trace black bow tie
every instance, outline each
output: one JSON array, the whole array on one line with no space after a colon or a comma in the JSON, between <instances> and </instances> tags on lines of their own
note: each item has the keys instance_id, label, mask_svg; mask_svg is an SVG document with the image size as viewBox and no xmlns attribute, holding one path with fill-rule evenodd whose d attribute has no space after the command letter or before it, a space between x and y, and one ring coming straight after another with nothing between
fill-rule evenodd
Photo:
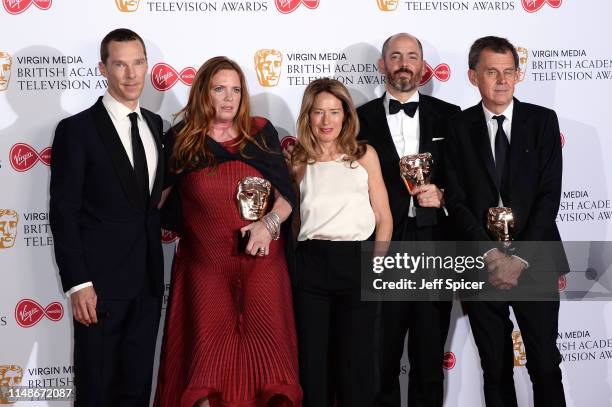
<instances>
[{"instance_id":1,"label":"black bow tie","mask_svg":"<svg viewBox=\"0 0 612 407\"><path fill-rule=\"evenodd\" d=\"M398 101L399 100L391 99L389 101L389 114L393 115L397 113L402 109L409 117L414 117L415 113L418 108L419 102L410 102L403 104Z\"/></svg>"}]
</instances>

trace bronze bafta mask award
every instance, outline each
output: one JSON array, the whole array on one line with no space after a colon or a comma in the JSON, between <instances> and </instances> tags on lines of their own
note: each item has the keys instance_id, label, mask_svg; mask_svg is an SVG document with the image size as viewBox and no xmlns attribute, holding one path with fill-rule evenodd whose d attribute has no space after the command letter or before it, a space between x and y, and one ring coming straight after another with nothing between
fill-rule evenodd
<instances>
[{"instance_id":1,"label":"bronze bafta mask award","mask_svg":"<svg viewBox=\"0 0 612 407\"><path fill-rule=\"evenodd\" d=\"M16 387L22 385L23 370L20 366L14 365L0 365L0 404L10 404L14 403L15 393L11 390L17 390Z\"/></svg>"},{"instance_id":2,"label":"bronze bafta mask award","mask_svg":"<svg viewBox=\"0 0 612 407\"><path fill-rule=\"evenodd\" d=\"M504 250L509 251L511 247L512 236L515 225L514 216L511 208L505 207L493 207L488 209L487 222L487 228L491 237L496 240L502 242Z\"/></svg>"},{"instance_id":3,"label":"bronze bafta mask award","mask_svg":"<svg viewBox=\"0 0 612 407\"><path fill-rule=\"evenodd\" d=\"M434 162L430 153L422 153L418 154L408 155L400 158L400 172L402 179L410 192L413 188L422 185L430 184L431 177L433 172L433 166Z\"/></svg>"},{"instance_id":4,"label":"bronze bafta mask award","mask_svg":"<svg viewBox=\"0 0 612 407\"><path fill-rule=\"evenodd\" d=\"M252 176L248 176L239 181L236 196L237 202L242 219L247 220L256 221L262 218L266 213L270 201L271 187L270 182L262 178Z\"/></svg>"}]
</instances>

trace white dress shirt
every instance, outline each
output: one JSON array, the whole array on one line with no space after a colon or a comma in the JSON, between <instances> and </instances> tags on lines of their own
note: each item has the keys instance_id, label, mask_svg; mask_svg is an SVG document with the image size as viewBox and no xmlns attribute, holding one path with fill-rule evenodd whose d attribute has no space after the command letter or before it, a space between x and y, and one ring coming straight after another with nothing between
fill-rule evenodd
<instances>
[{"instance_id":1,"label":"white dress shirt","mask_svg":"<svg viewBox=\"0 0 612 407\"><path fill-rule=\"evenodd\" d=\"M491 150L494 161L495 159L495 139L498 128L498 121L492 117L503 115L505 118L502 125L510 145L511 140L512 117L513 113L513 100L507 107L501 114L496 114L490 111L482 104L487 126ZM524 258L514 255L512 256L522 261L526 268L530 265ZM503 208L504 204L500 194L498 201L498 206ZM485 257L491 250L494 250L493 248L485 253Z\"/></svg>"},{"instance_id":2,"label":"white dress shirt","mask_svg":"<svg viewBox=\"0 0 612 407\"><path fill-rule=\"evenodd\" d=\"M128 115L133 112L137 113L138 128L145 152L149 177L149 190L151 193L155 178L158 160L156 143L148 126L142 115L139 105L133 110L120 103L107 92L103 97L102 101L110 117L124 147L131 164L133 165L133 150L131 138L131 124Z\"/></svg>"},{"instance_id":3,"label":"white dress shirt","mask_svg":"<svg viewBox=\"0 0 612 407\"><path fill-rule=\"evenodd\" d=\"M501 115L505 116L505 118L502 126L505 133L508 139L509 145L511 141L511 131L513 108L513 100L509 105L501 114L497 115L490 111L484 105L482 105L487 125L488 132L491 150L494 161L496 160L495 153L495 139L498 128L498 124L497 120L492 117ZM503 207L503 202L500 194L499 199L498 206Z\"/></svg>"},{"instance_id":4,"label":"white dress shirt","mask_svg":"<svg viewBox=\"0 0 612 407\"><path fill-rule=\"evenodd\" d=\"M389 114L389 101L393 99L398 100L387 91L384 98L384 108L388 125L397 153L400 158L407 155L419 153L420 134L419 115L419 109L416 110L414 117L410 117L402 110L393 115ZM410 217L416 217L416 212L413 201L413 197L411 197L408 215ZM415 102L419 102L419 92L415 92L408 100L401 103Z\"/></svg>"},{"instance_id":5,"label":"white dress shirt","mask_svg":"<svg viewBox=\"0 0 612 407\"><path fill-rule=\"evenodd\" d=\"M143 117L138 103L136 109L132 110L116 100L110 93L106 92L102 99L102 103L107 111L116 130L132 166L133 166L133 150L131 138L131 124L128 115L133 112L137 113L137 120L139 133L144 147L146 158L149 177L149 191L152 191L157 169L158 155L156 144L152 133ZM93 286L93 282L89 281L73 287L65 293L68 298L73 293L86 287Z\"/></svg>"}]
</instances>

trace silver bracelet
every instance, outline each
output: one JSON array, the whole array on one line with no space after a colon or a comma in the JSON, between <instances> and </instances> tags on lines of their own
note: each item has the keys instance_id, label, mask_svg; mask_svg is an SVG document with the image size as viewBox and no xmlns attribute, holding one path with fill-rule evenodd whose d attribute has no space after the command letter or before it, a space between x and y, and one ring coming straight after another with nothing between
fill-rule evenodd
<instances>
[{"instance_id":1,"label":"silver bracelet","mask_svg":"<svg viewBox=\"0 0 612 407\"><path fill-rule=\"evenodd\" d=\"M271 211L264 216L261 220L268 231L272 237L273 240L278 240L280 236L280 217L275 211Z\"/></svg>"}]
</instances>

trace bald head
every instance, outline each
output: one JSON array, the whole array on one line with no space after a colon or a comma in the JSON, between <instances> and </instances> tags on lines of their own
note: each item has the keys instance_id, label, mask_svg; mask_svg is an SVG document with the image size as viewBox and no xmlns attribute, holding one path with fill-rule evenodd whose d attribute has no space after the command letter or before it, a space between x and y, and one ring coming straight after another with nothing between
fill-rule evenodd
<instances>
[{"instance_id":1,"label":"bald head","mask_svg":"<svg viewBox=\"0 0 612 407\"><path fill-rule=\"evenodd\" d=\"M399 39L409 39L415 42L418 46L421 56L420 54L422 60L423 56L423 50L422 45L419 39L411 34L405 33L397 33L387 38L383 44L382 49L382 53L381 51L382 58L385 58L389 49L390 45L395 41Z\"/></svg>"}]
</instances>

